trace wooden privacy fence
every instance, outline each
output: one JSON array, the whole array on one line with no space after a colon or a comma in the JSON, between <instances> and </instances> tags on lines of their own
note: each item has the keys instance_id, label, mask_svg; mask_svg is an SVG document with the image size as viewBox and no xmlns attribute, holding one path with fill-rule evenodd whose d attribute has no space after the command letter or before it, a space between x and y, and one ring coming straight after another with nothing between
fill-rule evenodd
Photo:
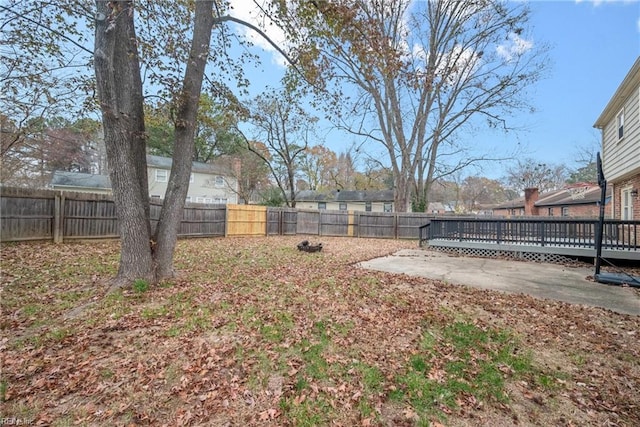
<instances>
[{"instance_id":1,"label":"wooden privacy fence","mask_svg":"<svg viewBox=\"0 0 640 427\"><path fill-rule=\"evenodd\" d=\"M413 239L418 239L420 226L434 216L421 213L382 213L351 211L336 211L282 208L246 205L211 205L186 203L178 233L180 237L266 236L271 235L305 235ZM49 240L60 242L65 240L119 238L119 226L114 204L111 195L0 187L0 241ZM152 200L150 210L151 224L154 229L160 216L161 201Z\"/></svg>"},{"instance_id":2,"label":"wooden privacy fence","mask_svg":"<svg viewBox=\"0 0 640 427\"><path fill-rule=\"evenodd\" d=\"M407 239L417 239L419 235L419 227L434 216L421 213L386 213L355 211L340 211L305 209L281 208L268 208L267 215L267 229L269 235L293 235L300 234L324 236L336 236L382 238Z\"/></svg>"}]
</instances>

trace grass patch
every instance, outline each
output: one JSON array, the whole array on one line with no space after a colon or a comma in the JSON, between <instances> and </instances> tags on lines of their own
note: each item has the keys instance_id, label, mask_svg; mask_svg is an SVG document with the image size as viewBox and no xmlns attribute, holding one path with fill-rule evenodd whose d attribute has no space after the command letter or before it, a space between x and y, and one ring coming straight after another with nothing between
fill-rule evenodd
<instances>
[{"instance_id":1,"label":"grass patch","mask_svg":"<svg viewBox=\"0 0 640 427\"><path fill-rule=\"evenodd\" d=\"M133 282L132 287L134 292L139 293L144 293L148 291L149 289L149 283L145 280L141 279L137 279Z\"/></svg>"},{"instance_id":2,"label":"grass patch","mask_svg":"<svg viewBox=\"0 0 640 427\"><path fill-rule=\"evenodd\" d=\"M8 382L5 380L0 380L0 402L5 402L8 388Z\"/></svg>"},{"instance_id":3,"label":"grass patch","mask_svg":"<svg viewBox=\"0 0 640 427\"><path fill-rule=\"evenodd\" d=\"M505 381L509 378L517 378L533 370L530 354L521 355L516 352L517 340L506 332L483 328L469 322L457 321L438 330L425 332L421 338L418 353L410 357L405 373L396 377L397 389L389 395L392 400L408 403L423 421L435 416L442 419L447 413L458 407L458 399L467 395L479 400L505 402L508 398L505 392Z\"/></svg>"},{"instance_id":4,"label":"grass patch","mask_svg":"<svg viewBox=\"0 0 640 427\"><path fill-rule=\"evenodd\" d=\"M35 316L42 311L42 306L39 304L30 303L32 304L28 304L24 307L23 307L22 311L25 316L30 317Z\"/></svg>"},{"instance_id":5,"label":"grass patch","mask_svg":"<svg viewBox=\"0 0 640 427\"><path fill-rule=\"evenodd\" d=\"M385 380L383 373L377 366L371 366L361 362L357 362L352 365L354 371L358 373L364 388L364 395L379 393L383 391Z\"/></svg>"},{"instance_id":6,"label":"grass patch","mask_svg":"<svg viewBox=\"0 0 640 427\"><path fill-rule=\"evenodd\" d=\"M305 395L301 395L294 398L283 398L280 402L280 408L285 416L291 421L291 424L299 427L314 427L322 425L328 425L330 422L330 416L332 409L328 401L321 396L319 396L312 400L308 400Z\"/></svg>"},{"instance_id":7,"label":"grass patch","mask_svg":"<svg viewBox=\"0 0 640 427\"><path fill-rule=\"evenodd\" d=\"M168 307L164 305L156 307L144 307L141 313L141 316L143 319L150 320L166 317L170 312Z\"/></svg>"},{"instance_id":8,"label":"grass patch","mask_svg":"<svg viewBox=\"0 0 640 427\"><path fill-rule=\"evenodd\" d=\"M72 331L70 329L66 328L56 328L49 332L46 336L47 339L57 342L60 342L64 340L68 337L72 335Z\"/></svg>"}]
</instances>

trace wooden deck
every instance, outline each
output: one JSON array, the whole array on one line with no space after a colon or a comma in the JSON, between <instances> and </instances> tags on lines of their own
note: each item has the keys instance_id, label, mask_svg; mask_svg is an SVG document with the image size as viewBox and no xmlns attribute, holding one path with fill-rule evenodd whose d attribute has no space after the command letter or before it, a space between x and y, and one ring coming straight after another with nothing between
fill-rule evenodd
<instances>
[{"instance_id":1,"label":"wooden deck","mask_svg":"<svg viewBox=\"0 0 640 427\"><path fill-rule=\"evenodd\" d=\"M436 218L420 228L420 246L457 250L472 254L490 251L547 255L555 255L569 257L596 258L595 237L597 233L598 221L594 219L520 219ZM640 261L640 221L622 221L608 220L604 223L602 257L612 259Z\"/></svg>"}]
</instances>

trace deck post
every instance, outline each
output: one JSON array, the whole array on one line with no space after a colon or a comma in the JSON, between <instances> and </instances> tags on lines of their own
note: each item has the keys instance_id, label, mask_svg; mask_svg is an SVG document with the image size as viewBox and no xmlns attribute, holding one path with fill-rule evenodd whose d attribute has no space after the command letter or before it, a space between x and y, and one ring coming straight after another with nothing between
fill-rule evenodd
<instances>
[{"instance_id":1,"label":"deck post","mask_svg":"<svg viewBox=\"0 0 640 427\"><path fill-rule=\"evenodd\" d=\"M604 227L605 202L606 198L606 187L607 183L603 171L600 154L598 151L597 157L597 161L598 183L601 189L601 196L599 210L599 220L597 224L595 244L596 248L595 275L599 275L600 273L602 250L602 243Z\"/></svg>"}]
</instances>

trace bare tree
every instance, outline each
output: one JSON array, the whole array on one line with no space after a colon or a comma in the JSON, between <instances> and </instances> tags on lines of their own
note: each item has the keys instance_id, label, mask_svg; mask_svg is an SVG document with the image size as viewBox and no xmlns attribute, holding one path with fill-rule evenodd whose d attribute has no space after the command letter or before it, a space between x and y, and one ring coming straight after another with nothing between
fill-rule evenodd
<instances>
[{"instance_id":1,"label":"bare tree","mask_svg":"<svg viewBox=\"0 0 640 427\"><path fill-rule=\"evenodd\" d=\"M577 166L571 170L567 181L568 183L587 182L595 183L598 181L596 160L597 154L601 149L597 134L594 138L591 143L577 148L575 162Z\"/></svg>"},{"instance_id":2,"label":"bare tree","mask_svg":"<svg viewBox=\"0 0 640 427\"><path fill-rule=\"evenodd\" d=\"M310 190L320 190L328 188L333 182L332 178L337 175L338 160L335 152L322 145L315 145L307 149L303 154L301 161L300 171L305 177L307 183Z\"/></svg>"},{"instance_id":3,"label":"bare tree","mask_svg":"<svg viewBox=\"0 0 640 427\"><path fill-rule=\"evenodd\" d=\"M507 175L504 180L506 185L520 194L527 188L536 188L541 192L545 192L562 188L564 186L568 176L568 169L563 165L556 165L539 162L531 158L518 160L516 164L507 169Z\"/></svg>"},{"instance_id":4,"label":"bare tree","mask_svg":"<svg viewBox=\"0 0 640 427\"><path fill-rule=\"evenodd\" d=\"M485 177L470 176L465 178L462 184L462 190L461 194L467 211L472 211L482 205L486 205L500 203L506 201L506 195L501 183L497 180L493 180Z\"/></svg>"},{"instance_id":5,"label":"bare tree","mask_svg":"<svg viewBox=\"0 0 640 427\"><path fill-rule=\"evenodd\" d=\"M350 152L341 152L336 160L336 167L334 172L331 177L334 187L341 189L346 189L350 190L355 188L355 181L356 171L353 158Z\"/></svg>"},{"instance_id":6,"label":"bare tree","mask_svg":"<svg viewBox=\"0 0 640 427\"><path fill-rule=\"evenodd\" d=\"M525 4L508 4L498 0L414 2L407 0L371 1L356 0L347 2L311 1L280 9L284 20L302 29L296 48L309 79L330 95L330 106L336 120L349 131L379 143L386 151L394 179L395 203L399 210L407 210L413 197L424 201L434 180L473 164L496 157L485 154L472 154L472 145L459 140L463 130L482 125L494 128L509 129L507 119L509 112L526 107L526 89L538 79L544 69L544 46L533 46L526 29L529 13Z\"/></svg>"},{"instance_id":7,"label":"bare tree","mask_svg":"<svg viewBox=\"0 0 640 427\"><path fill-rule=\"evenodd\" d=\"M309 146L309 142L314 134L314 128L317 118L310 116L287 92L277 93L273 91L259 96L255 101L253 110L248 118L253 127L252 141L260 141L263 145L257 146L245 137L249 149L262 158L269 167L273 177L286 202L287 206L296 207L296 178L304 155ZM262 148L266 148L266 153Z\"/></svg>"}]
</instances>

